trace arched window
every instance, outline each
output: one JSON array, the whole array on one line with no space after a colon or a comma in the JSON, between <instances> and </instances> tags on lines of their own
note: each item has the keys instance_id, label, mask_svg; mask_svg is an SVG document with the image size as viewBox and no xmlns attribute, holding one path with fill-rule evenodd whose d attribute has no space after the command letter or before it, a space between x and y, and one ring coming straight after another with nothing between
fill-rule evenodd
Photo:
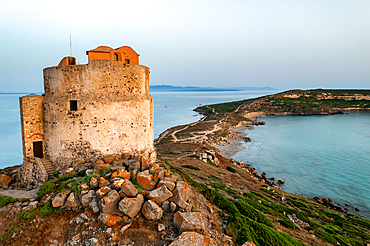
<instances>
[{"instance_id":1,"label":"arched window","mask_svg":"<svg viewBox=\"0 0 370 246\"><path fill-rule=\"evenodd\" d=\"M114 54L114 61L118 61L118 54Z\"/></svg>"}]
</instances>

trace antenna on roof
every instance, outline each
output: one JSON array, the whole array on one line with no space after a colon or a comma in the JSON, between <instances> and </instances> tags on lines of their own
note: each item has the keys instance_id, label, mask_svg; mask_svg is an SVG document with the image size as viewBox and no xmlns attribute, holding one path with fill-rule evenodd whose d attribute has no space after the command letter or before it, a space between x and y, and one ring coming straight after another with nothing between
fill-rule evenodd
<instances>
[{"instance_id":1,"label":"antenna on roof","mask_svg":"<svg viewBox=\"0 0 370 246\"><path fill-rule=\"evenodd\" d=\"M72 49L71 38L71 34L70 36L70 56L72 56Z\"/></svg>"}]
</instances>

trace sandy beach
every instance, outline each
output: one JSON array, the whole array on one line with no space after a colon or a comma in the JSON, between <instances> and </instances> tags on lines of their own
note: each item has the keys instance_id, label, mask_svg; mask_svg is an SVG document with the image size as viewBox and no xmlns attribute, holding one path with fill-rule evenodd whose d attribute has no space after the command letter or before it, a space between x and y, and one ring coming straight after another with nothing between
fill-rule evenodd
<instances>
[{"instance_id":1,"label":"sandy beach","mask_svg":"<svg viewBox=\"0 0 370 246\"><path fill-rule=\"evenodd\" d=\"M251 129L251 126L240 126L242 127L238 127L231 130L235 137L237 138L230 139L229 138L228 143L226 143L218 145L214 145L220 152L225 158L229 158L229 159L233 158L236 154L246 148L242 145L244 141L243 138L249 135L246 132L246 130Z\"/></svg>"}]
</instances>

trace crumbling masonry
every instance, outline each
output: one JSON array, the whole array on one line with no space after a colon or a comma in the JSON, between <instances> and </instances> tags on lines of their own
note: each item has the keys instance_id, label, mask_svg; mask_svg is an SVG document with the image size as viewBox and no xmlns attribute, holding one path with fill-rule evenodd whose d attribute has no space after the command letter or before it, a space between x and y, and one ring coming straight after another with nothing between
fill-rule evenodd
<instances>
[{"instance_id":1,"label":"crumbling masonry","mask_svg":"<svg viewBox=\"0 0 370 246\"><path fill-rule=\"evenodd\" d=\"M84 161L97 159L109 155L120 155L125 153L140 158L142 162L149 163L155 160L156 156L153 140L154 136L153 115L153 100L149 92L149 68L139 64L139 56L132 48L125 46L115 49L105 46L101 46L93 50L87 51L89 60L87 65L77 65L75 57L64 57L58 66L44 68L44 82L45 96L29 95L20 98L23 153L25 160L30 157L44 158L51 161L56 166L70 162L76 159Z\"/></svg>"}]
</instances>

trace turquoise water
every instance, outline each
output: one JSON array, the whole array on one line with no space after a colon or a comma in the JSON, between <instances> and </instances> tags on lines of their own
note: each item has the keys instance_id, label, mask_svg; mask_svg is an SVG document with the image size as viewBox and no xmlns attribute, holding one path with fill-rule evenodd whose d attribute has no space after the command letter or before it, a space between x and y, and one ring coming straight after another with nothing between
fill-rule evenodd
<instances>
[{"instance_id":1,"label":"turquoise water","mask_svg":"<svg viewBox=\"0 0 370 246\"><path fill-rule=\"evenodd\" d=\"M370 219L370 185L368 181L370 174L370 111L354 111L344 115L322 116L288 116L266 117L259 119L267 124L263 126L259 126L247 131L252 141L243 145L247 148L236 155L235 159L249 162L259 173L266 172L267 176L287 181L282 187L285 191L309 197L328 197L338 204L349 204L360 209L359 215Z\"/></svg>"},{"instance_id":2,"label":"turquoise water","mask_svg":"<svg viewBox=\"0 0 370 246\"><path fill-rule=\"evenodd\" d=\"M236 100L241 100L247 98L253 98L264 95L276 93L276 91L226 91L222 92L151 92L154 102L154 137L157 138L160 133L173 126L195 122L202 117L192 110L200 104L208 104L226 102ZM23 160L22 153L20 118L19 105L19 97L26 94L0 94L0 168L21 164Z\"/></svg>"}]
</instances>

